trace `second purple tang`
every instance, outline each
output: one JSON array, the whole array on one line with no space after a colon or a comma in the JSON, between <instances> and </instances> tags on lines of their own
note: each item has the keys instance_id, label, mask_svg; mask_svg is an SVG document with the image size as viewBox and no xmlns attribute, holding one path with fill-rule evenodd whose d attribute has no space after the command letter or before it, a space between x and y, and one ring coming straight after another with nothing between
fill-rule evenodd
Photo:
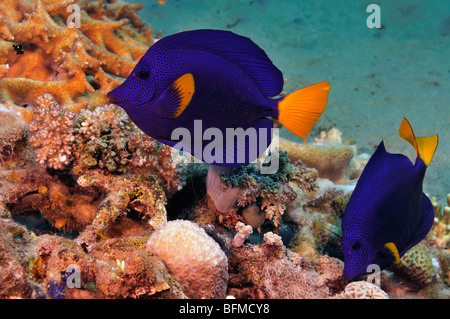
<instances>
[{"instance_id":1,"label":"second purple tang","mask_svg":"<svg viewBox=\"0 0 450 319\"><path fill-rule=\"evenodd\" d=\"M343 250L345 262L343 276L346 281L367 273L369 265L377 264L381 270L400 261L401 257L411 248L420 242L428 233L433 225L434 211L431 203L427 196L422 192L422 185L426 170L432 159L438 143L438 135L427 137L416 137L408 121L404 117L399 130L399 135L413 145L416 152L416 160L414 166L407 157L401 154L392 154L387 152L382 141L366 166L360 178L350 199L342 221L342 236L341 245Z\"/></svg>"}]
</instances>

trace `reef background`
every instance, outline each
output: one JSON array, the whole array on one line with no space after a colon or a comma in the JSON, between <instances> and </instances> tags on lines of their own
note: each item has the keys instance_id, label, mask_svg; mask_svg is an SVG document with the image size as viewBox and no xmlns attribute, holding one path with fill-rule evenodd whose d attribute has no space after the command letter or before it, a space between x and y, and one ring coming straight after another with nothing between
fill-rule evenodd
<instances>
[{"instance_id":1,"label":"reef background","mask_svg":"<svg viewBox=\"0 0 450 319\"><path fill-rule=\"evenodd\" d=\"M440 16L426 16L425 4L397 5L386 12L382 4L383 29L367 30L365 5L319 8L303 8L290 2L263 1L233 2L170 1L164 6L148 0L146 6L113 0L3 0L0 4L0 192L0 298L223 298L227 296L238 298L450 298L450 196L446 176L448 165L445 103L448 90L442 80L448 72L444 57L450 18L441 4ZM138 129L119 106L109 103L105 94L122 82L151 44L162 36L193 28L229 29L248 36L263 47L285 75L287 93L322 80L331 81L333 88L328 109L309 137L309 144L305 145L284 130L280 139L279 168L275 174L263 175L253 163L220 173L206 164L184 165L187 156L174 156L172 149L155 141ZM422 242L404 255L399 264L382 271L381 287L371 284L365 275L352 282L342 280L343 254L340 247L340 224L350 195L375 146L384 138L388 149L414 156L412 148L396 134L402 116L408 117L419 136L440 133L441 143L424 184L436 212L433 229ZM67 5L76 2L81 8L81 29L67 27ZM207 183L221 183L229 190L216 197L207 191ZM419 37L418 22L435 29L435 37ZM22 44L24 54L16 54L13 44ZM80 279L76 288L69 284L77 273Z\"/></svg>"},{"instance_id":2,"label":"reef background","mask_svg":"<svg viewBox=\"0 0 450 319\"><path fill-rule=\"evenodd\" d=\"M424 191L442 201L450 188L450 155L448 146L450 141L448 102L450 98L450 61L448 57L450 29L450 8L446 0L352 1L324 1L228 0L188 1L168 0L165 6L150 0L140 12L140 16L156 30L161 29L164 36L188 29L208 28L229 30L248 37L264 49L286 79L285 91L291 92L305 86L322 81L331 81L331 88L327 109L311 132L310 140L322 130L338 127L343 134L343 138L354 138L359 148L368 153L372 153L382 139L388 152L407 154L411 159L415 158L414 149L397 135L402 116L408 118L417 136L439 135L439 146L425 178ZM370 13L366 13L366 7L372 3L380 4L382 29L369 29L366 25L366 20ZM281 136L297 141L297 137L282 128Z\"/></svg>"}]
</instances>

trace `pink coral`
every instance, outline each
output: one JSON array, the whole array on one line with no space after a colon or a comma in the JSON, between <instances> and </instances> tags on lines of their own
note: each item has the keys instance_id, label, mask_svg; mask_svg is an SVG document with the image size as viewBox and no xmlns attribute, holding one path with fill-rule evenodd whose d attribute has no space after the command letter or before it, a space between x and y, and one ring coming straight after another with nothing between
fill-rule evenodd
<instances>
[{"instance_id":1,"label":"pink coral","mask_svg":"<svg viewBox=\"0 0 450 319\"><path fill-rule=\"evenodd\" d=\"M191 298L224 298L227 290L228 272L228 262L226 256L217 243L212 238L208 236L204 230L194 223L183 220L176 220L167 223L152 234L147 243L147 249L162 259L167 267L170 273L180 284L185 294Z\"/></svg>"}]
</instances>

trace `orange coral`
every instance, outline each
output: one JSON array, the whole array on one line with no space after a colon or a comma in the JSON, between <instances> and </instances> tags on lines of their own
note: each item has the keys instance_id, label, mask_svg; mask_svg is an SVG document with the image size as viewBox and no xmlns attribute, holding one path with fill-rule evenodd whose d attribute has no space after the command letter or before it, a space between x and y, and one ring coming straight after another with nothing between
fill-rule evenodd
<instances>
[{"instance_id":1,"label":"orange coral","mask_svg":"<svg viewBox=\"0 0 450 319\"><path fill-rule=\"evenodd\" d=\"M107 102L106 93L121 83L116 77L126 78L136 63L152 43L153 33L150 27L140 20L136 12L143 6L132 5L122 2L109 1L43 0L4 0L0 6L0 51L4 52L0 61L0 102L11 105L32 104L36 98L46 93L53 95L58 103L75 111L92 104L97 105ZM65 24L71 13L66 10L67 6L76 3L81 7L80 29L70 28ZM13 43L21 43L25 54L17 55L12 47Z\"/></svg>"}]
</instances>

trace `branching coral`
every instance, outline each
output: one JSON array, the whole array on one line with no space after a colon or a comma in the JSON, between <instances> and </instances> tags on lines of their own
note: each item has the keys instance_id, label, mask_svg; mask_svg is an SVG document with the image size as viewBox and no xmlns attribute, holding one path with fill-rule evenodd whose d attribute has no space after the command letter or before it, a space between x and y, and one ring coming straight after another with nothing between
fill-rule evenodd
<instances>
[{"instance_id":1,"label":"branching coral","mask_svg":"<svg viewBox=\"0 0 450 319\"><path fill-rule=\"evenodd\" d=\"M114 76L126 78L135 64L152 43L153 31L141 21L136 13L142 6L112 1L86 1L66 0L62 1L38 0L5 0L0 8L0 46L8 49L3 51L9 67L2 67L3 77L0 81L0 102L19 105L26 103L31 105L38 96L50 92L61 105L77 110L88 105L97 105L107 102L105 94L120 83ZM68 5L75 3L81 6L80 29L69 27L65 24L72 12L67 12ZM24 55L16 55L12 46L15 43L22 43L24 50Z\"/></svg>"},{"instance_id":2,"label":"branching coral","mask_svg":"<svg viewBox=\"0 0 450 319\"><path fill-rule=\"evenodd\" d=\"M434 223L431 231L428 236L435 242L437 247L441 249L447 249L450 241L450 193L447 196L447 205L442 208L442 205L437 203L435 196L431 198L431 202L433 206L435 215Z\"/></svg>"},{"instance_id":3,"label":"branching coral","mask_svg":"<svg viewBox=\"0 0 450 319\"><path fill-rule=\"evenodd\" d=\"M56 169L62 169L69 165L73 159L72 154L72 146L75 140L75 135L77 132L80 118L78 114L67 109L62 108L48 93L35 100L38 106L35 110L33 121L29 124L29 129L31 133L29 140L30 145L34 148L34 152L36 157L36 162L42 166L46 165L51 168Z\"/></svg>"},{"instance_id":4,"label":"branching coral","mask_svg":"<svg viewBox=\"0 0 450 319\"><path fill-rule=\"evenodd\" d=\"M111 172L125 173L128 169L137 172L153 173L158 176L168 192L178 189L177 168L172 158L172 149L147 136L134 125L122 109L112 104L97 107L92 111L84 109L78 114L60 106L50 94L45 94L37 99L33 119L29 126L31 134L29 141L34 150L37 163L55 169L69 169L74 164L73 172L80 175L85 169L104 168Z\"/></svg>"},{"instance_id":5,"label":"branching coral","mask_svg":"<svg viewBox=\"0 0 450 319\"><path fill-rule=\"evenodd\" d=\"M27 136L26 126L21 119L19 115L12 111L5 108L0 103L0 163L4 163L4 162L13 158L15 153L21 148L19 144L24 144Z\"/></svg>"}]
</instances>

